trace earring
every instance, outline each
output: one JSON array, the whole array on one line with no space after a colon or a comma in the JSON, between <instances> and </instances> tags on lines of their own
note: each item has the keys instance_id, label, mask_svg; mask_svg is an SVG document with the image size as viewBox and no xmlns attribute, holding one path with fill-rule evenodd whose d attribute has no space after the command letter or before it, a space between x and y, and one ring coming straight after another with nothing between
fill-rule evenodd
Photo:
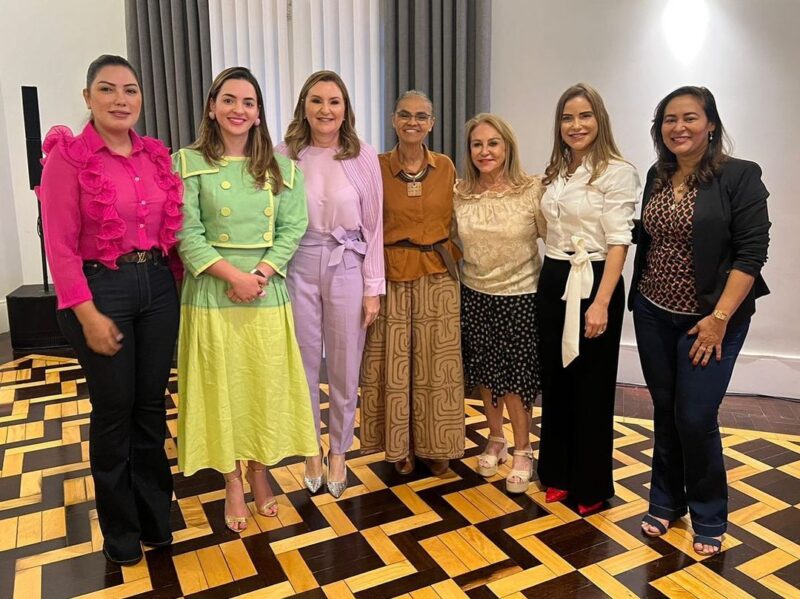
<instances>
[{"instance_id":1,"label":"earring","mask_svg":"<svg viewBox=\"0 0 800 599\"><path fill-rule=\"evenodd\" d=\"M714 138L713 136L713 132L711 131L709 131L708 136L708 142L710 143L712 142Z\"/></svg>"},{"instance_id":2,"label":"earring","mask_svg":"<svg viewBox=\"0 0 800 599\"><path fill-rule=\"evenodd\" d=\"M209 117L211 120L215 120L215 116L214 112L209 112Z\"/></svg>"},{"instance_id":3,"label":"earring","mask_svg":"<svg viewBox=\"0 0 800 599\"><path fill-rule=\"evenodd\" d=\"M260 118L257 118L254 123L255 128L256 127L260 126L261 122Z\"/></svg>"}]
</instances>

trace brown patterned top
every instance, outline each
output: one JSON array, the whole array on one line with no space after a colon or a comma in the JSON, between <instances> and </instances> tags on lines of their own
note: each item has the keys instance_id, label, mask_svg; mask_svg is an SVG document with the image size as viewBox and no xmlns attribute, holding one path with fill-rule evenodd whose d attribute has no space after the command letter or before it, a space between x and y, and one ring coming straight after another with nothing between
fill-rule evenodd
<instances>
[{"instance_id":1,"label":"brown patterned top","mask_svg":"<svg viewBox=\"0 0 800 599\"><path fill-rule=\"evenodd\" d=\"M672 185L667 185L653 195L644 210L642 218L644 227L652 239L639 289L643 296L659 306L673 312L694 314L699 312L699 306L696 295L692 242L692 224L697 188L691 188L682 199L677 202Z\"/></svg>"}]
</instances>

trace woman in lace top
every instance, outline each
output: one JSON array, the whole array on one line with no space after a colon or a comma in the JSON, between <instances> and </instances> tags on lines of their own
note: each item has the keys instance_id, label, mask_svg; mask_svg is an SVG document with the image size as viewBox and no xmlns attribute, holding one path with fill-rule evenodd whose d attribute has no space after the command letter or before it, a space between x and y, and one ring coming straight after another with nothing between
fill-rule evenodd
<instances>
[{"instance_id":1,"label":"woman in lace top","mask_svg":"<svg viewBox=\"0 0 800 599\"><path fill-rule=\"evenodd\" d=\"M507 491L518 493L527 491L533 470L533 458L529 436L532 404L539 390L538 334L535 322L535 301L540 264L536 239L544 234L544 226L539 211L539 202L543 189L539 179L525 174L521 169L517 141L509 124L497 115L479 114L465 125L466 153L465 176L455 186L454 208L459 236L463 246L462 285L462 351L467 388L478 388L485 406L489 428L489 437L486 448L479 458L478 472L487 478L496 474L498 465L508 458L508 444L503 435L503 404L507 407L512 423L514 449L512 469L506 481Z\"/></svg>"}]
</instances>

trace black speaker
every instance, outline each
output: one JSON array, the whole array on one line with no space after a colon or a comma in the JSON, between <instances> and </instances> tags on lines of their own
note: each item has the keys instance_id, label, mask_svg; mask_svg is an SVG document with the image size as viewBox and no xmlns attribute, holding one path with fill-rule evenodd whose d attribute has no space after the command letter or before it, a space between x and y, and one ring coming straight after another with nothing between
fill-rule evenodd
<instances>
[{"instance_id":1,"label":"black speaker","mask_svg":"<svg viewBox=\"0 0 800 599\"><path fill-rule=\"evenodd\" d=\"M70 346L61 333L56 318L56 298L52 291L45 291L41 285L24 285L6 296L11 343L15 354L35 350L62 349Z\"/></svg>"},{"instance_id":2,"label":"black speaker","mask_svg":"<svg viewBox=\"0 0 800 599\"><path fill-rule=\"evenodd\" d=\"M69 346L59 329L56 319L57 300L48 280L41 226L41 212L39 212L38 230L40 237L40 247L42 262L43 285L24 285L6 296L11 343L15 355L32 351L65 349ZM31 190L39 185L41 177L41 132L37 88L24 85L21 89L28 164L29 181Z\"/></svg>"}]
</instances>

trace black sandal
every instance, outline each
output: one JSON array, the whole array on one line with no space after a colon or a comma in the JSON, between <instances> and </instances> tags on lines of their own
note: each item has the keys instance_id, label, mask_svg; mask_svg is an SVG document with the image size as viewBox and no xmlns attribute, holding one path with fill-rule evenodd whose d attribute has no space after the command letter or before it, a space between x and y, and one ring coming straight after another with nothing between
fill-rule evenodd
<instances>
[{"instance_id":1,"label":"black sandal","mask_svg":"<svg viewBox=\"0 0 800 599\"><path fill-rule=\"evenodd\" d=\"M650 538L656 538L661 536L667 533L668 527L652 515L648 513L642 517L642 523L652 526L658 530L657 534L648 532L642 527L642 531L644 535Z\"/></svg>"},{"instance_id":2,"label":"black sandal","mask_svg":"<svg viewBox=\"0 0 800 599\"><path fill-rule=\"evenodd\" d=\"M695 535L693 539L693 548L695 544L708 545L717 550L710 553L702 553L696 550L695 551L698 555L705 556L711 556L719 554L721 550L722 541L713 537L702 535Z\"/></svg>"}]
</instances>

